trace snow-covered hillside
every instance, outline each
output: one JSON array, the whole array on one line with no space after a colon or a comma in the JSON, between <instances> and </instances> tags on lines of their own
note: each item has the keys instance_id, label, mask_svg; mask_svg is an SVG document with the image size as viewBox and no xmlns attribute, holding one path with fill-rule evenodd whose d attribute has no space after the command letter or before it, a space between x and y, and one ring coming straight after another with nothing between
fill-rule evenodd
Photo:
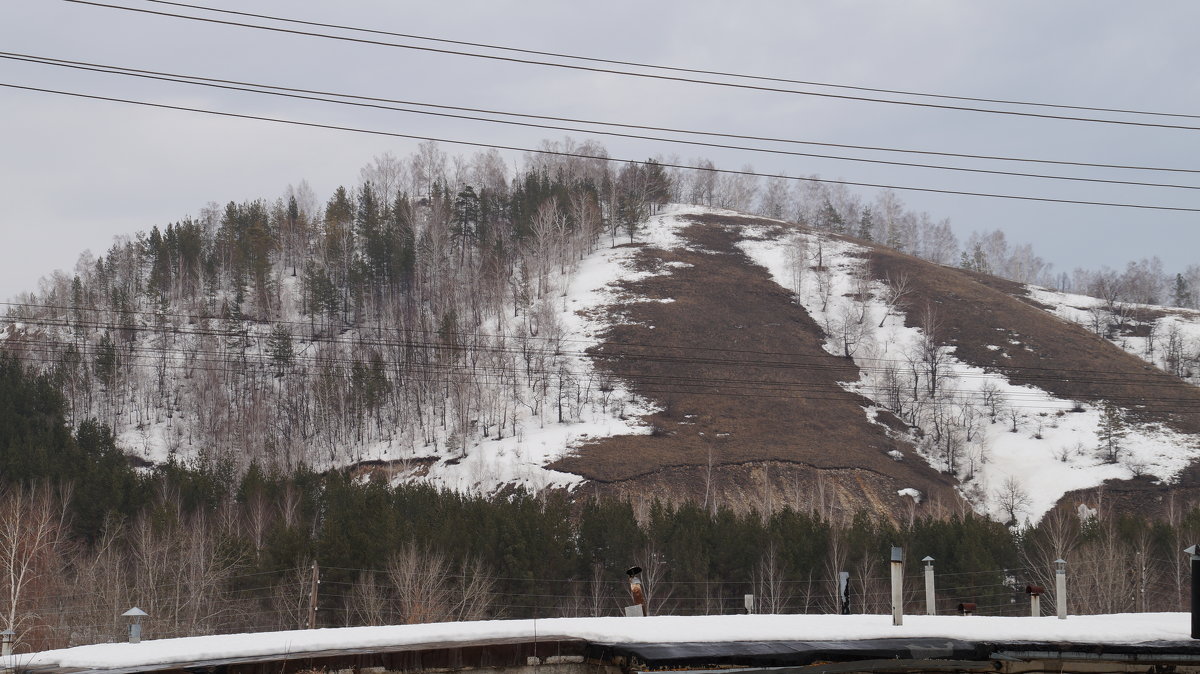
<instances>
[{"instance_id":1,"label":"snow-covered hillside","mask_svg":"<svg viewBox=\"0 0 1200 674\"><path fill-rule=\"evenodd\" d=\"M64 348L62 354L25 346L32 358L45 353L47 368L73 364L64 386L75 421L94 415L115 429L121 448L148 461L188 460L208 453L293 467L301 462L319 469L365 463L376 465L395 481L429 481L455 490L491 493L508 486L573 488L583 478L546 468L582 445L613 436L651 433L641 418L655 411L654 402L635 397L620 380L595 368L587 350L596 345L607 326L627 320L622 304L672 301L631 296L617 284L674 272L676 263L649 265L637 256L644 249L676 250L686 246L678 231L699 214L739 216L731 211L672 204L642 223L628 244L614 232L547 263L532 256L496 289L476 280L473 292L493 291L491 314L460 295L443 301L457 311L475 311L470 322L428 310L416 320L386 307L355 321L317 309L307 282L280 263L273 266L272 321L243 317L227 290L217 290L199 316L178 310L132 311L78 306L10 325L0 336L19 349L28 335L52 336ZM841 238L762 220L741 230L742 250L771 274L826 332L825 349L835 356L852 358L862 375L841 385L873 402L863 410L864 423L877 423L912 443L931 466L959 479L961 492L978 510L1004 522L1036 521L1068 492L1143 474L1168 483L1200 455L1195 439L1159 426L1128 422L1117 442L1103 431L1114 413L1104 405L1064 399L961 361L929 331L905 324L936 325L937 317L903 301L904 289L868 276L864 248ZM1099 300L1031 288L1032 299L1053 306L1057 316L1101 330L1117 344L1168 369L1185 367L1200 342L1200 312L1149 313L1154 307L1129 307L1119 317ZM1007 332L997 332L991 351L1025 348ZM282 339L289 340L287 362L277 357ZM903 488L900 496L923 499L917 488ZM135 269L145 263L133 257L125 266ZM122 261L110 252L109 271ZM416 327L393 328L404 319ZM893 449L891 460L907 460Z\"/></svg>"},{"instance_id":2,"label":"snow-covered hillside","mask_svg":"<svg viewBox=\"0 0 1200 674\"><path fill-rule=\"evenodd\" d=\"M1156 425L1128 423L1119 446L1104 452L1101 428L1105 412L1099 407L1062 399L1036 387L1012 385L1004 376L964 363L955 357L953 347L940 346L920 327L906 327L902 307L888 300L898 291L868 276L863 247L825 235L796 233L778 239L777 229L763 226L746 231L742 250L767 269L826 330L826 350L833 355L852 357L862 374L859 380L842 384L877 404L864 410L866 417L875 422L879 408L896 414L916 429L909 437L931 466L959 477L962 492L979 510L1001 521L1036 522L1068 491L1101 485L1107 479L1149 475L1167 483L1200 454L1194 439ZM992 350L1012 348L999 333ZM936 324L937 316L917 317L916 324ZM920 498L911 488L906 495Z\"/></svg>"},{"instance_id":3,"label":"snow-covered hillside","mask_svg":"<svg viewBox=\"0 0 1200 674\"><path fill-rule=\"evenodd\" d=\"M1200 369L1196 366L1200 355L1200 311L1130 303L1050 290L1035 286L1027 286L1026 290L1031 300L1050 307L1051 313L1065 320L1075 323L1104 338L1131 354L1143 359L1161 369L1193 383L1200 383Z\"/></svg>"},{"instance_id":4,"label":"snow-covered hillside","mask_svg":"<svg viewBox=\"0 0 1200 674\"><path fill-rule=\"evenodd\" d=\"M431 401L383 406L378 412L346 410L367 417L366 432L324 435L319 427L301 437L287 422L290 404L321 396L321 378L313 385L312 371L329 368L339 377L359 377L342 364L371 367L367 349L376 351L385 376L395 380L405 375L403 341L385 327L366 325L337 328L307 321L301 279L276 268L278 321L191 319L175 314L134 313L127 329L129 343L115 345L120 371L97 396L83 386L77 396L67 387L75 420L94 415L113 426L120 448L151 463L194 459L214 450L213 428L236 413L252 417L243 428L262 426L261 444L275 448L267 456L224 433L216 438L230 456L293 465L301 461L317 469L377 462L397 481L424 481L462 491L490 493L507 486L573 488L582 478L545 468L580 444L616 435L649 433L641 418L655 410L651 402L633 396L619 380L597 373L587 352L610 322L621 318L620 304L644 301L610 284L672 272L668 265L655 272L634 271L631 260L642 246L674 248L679 217L698 210L673 206L651 217L637 232L635 245L609 241L573 264L545 275L538 297L509 301L506 312L480 330L457 336L466 355L452 363L426 362L422 367L442 370ZM56 317L57 328L13 322L0 338L24 338L28 331L48 332L86 355L101 352L110 336L109 322L81 313ZM286 326L294 346L290 366L276 369L272 359L272 331ZM461 403L455 396L463 385L470 387ZM441 344L421 344L437 352Z\"/></svg>"}]
</instances>

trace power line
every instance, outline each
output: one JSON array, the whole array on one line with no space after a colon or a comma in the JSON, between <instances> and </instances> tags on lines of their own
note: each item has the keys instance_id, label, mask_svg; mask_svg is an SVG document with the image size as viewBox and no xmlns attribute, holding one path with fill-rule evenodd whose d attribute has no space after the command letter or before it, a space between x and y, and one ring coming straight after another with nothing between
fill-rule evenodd
<instances>
[{"instance_id":1,"label":"power line","mask_svg":"<svg viewBox=\"0 0 1200 674\"><path fill-rule=\"evenodd\" d=\"M1200 169L1192 169L1173 167L1159 167L1091 162L948 152L863 145L832 143L782 138L676 128L524 113L396 99L330 92L300 88L247 83L231 80L185 75L174 75L170 73L68 60L9 52L0 52L18 60L26 59L47 64L70 64L80 66L93 66L118 71L169 76L219 83L246 85L292 92L324 95L374 102L391 103L542 120L628 128L636 128L673 133L740 139L777 143L936 156L984 160L1126 170L1191 173L1200 173Z\"/></svg>"},{"instance_id":2,"label":"power line","mask_svg":"<svg viewBox=\"0 0 1200 674\"><path fill-rule=\"evenodd\" d=\"M344 36L196 16L96 2L91 0L64 0L71 3L186 20L364 44L530 65L618 75L664 81L671 81L739 89L906 106L1011 116L1118 125L1196 131L1200 131L1200 127L1174 124L1144 122L1005 110L956 105L928 103L781 88L657 74L634 72L607 68L559 63L506 56L502 56ZM332 24L315 24L325 27L337 27Z\"/></svg>"},{"instance_id":3,"label":"power line","mask_svg":"<svg viewBox=\"0 0 1200 674\"><path fill-rule=\"evenodd\" d=\"M622 159L596 155L477 142L359 128L339 125L310 122L142 101L6 83L0 83L0 87L155 108L198 113L224 117L268 122L296 126L467 146L629 164L650 164L650 161ZM1176 212L1200 212L1199 208L1067 199L907 186L796 176L772 175L752 171L698 167L662 162L652 162L666 168L788 180L939 194L946 194L1036 202L1113 207ZM70 2L81 2L84 0L64 0Z\"/></svg>"},{"instance_id":4,"label":"power line","mask_svg":"<svg viewBox=\"0 0 1200 674\"><path fill-rule=\"evenodd\" d=\"M632 393L640 398L656 394L799 400L827 400L848 396L882 396L888 390L880 385L848 390L837 385L814 382L643 374ZM127 356L145 355L145 361L122 362L120 367L185 372L214 372L227 375L250 376L268 375L273 368L266 354L257 354L253 359L227 352L202 351L190 352L176 348L136 347L138 351L128 349ZM423 375L430 381L441 385L468 379L478 384L508 385L517 380L537 376L551 379L564 375L560 368L524 367L517 365L488 365L468 366L440 363L382 360L382 364L403 368L403 375ZM1183 414L1180 405L1197 404L1195 399L1160 396L1108 396L1104 400L1138 406L1148 410L1160 408ZM1031 410L1066 411L1062 405L1039 403L1044 397L1036 393L1008 392L997 397L1000 402L1011 402L1006 408ZM343 356L299 357L301 370L289 366L286 377L319 377L321 372L308 372L303 366L351 365L356 362ZM61 343L47 340L29 340L22 343L26 353L37 354L49 359L62 357ZM922 406L955 406L970 402L972 396L985 404L988 397L977 391L958 391L955 398L920 400ZM184 362L166 362L167 353L182 357ZM81 356L97 356L99 351L80 352ZM1018 404L1023 400L1033 404Z\"/></svg>"},{"instance_id":5,"label":"power line","mask_svg":"<svg viewBox=\"0 0 1200 674\"><path fill-rule=\"evenodd\" d=\"M565 337L550 337L469 331L447 331L413 328L359 327L366 332L397 335L394 339L373 337L344 340L333 337L313 336L307 341L357 346L414 346L450 350L494 349L489 346L479 346L462 340L483 340L543 342L553 347L557 353L579 357L600 358L656 359L666 361L684 361L691 364L730 365L740 367L756 366L835 370L840 371L852 367L838 359L839 363L829 364L827 355L813 356L794 352L631 342L598 341ZM996 370L1040 373L1031 378L1074 383L1110 383L1155 385L1170 376L1161 372L1134 372L1089 368L1085 373L1115 375L1112 379L1079 379L1080 370L1042 366L1019 367L995 365ZM169 318L196 321L228 320L219 316L146 310L79 307L59 304L0 302L11 310L40 309L94 313L99 312L155 319ZM63 318L10 315L9 320L60 327L89 326L115 331L162 332L159 328L148 325L133 325ZM864 371L883 371L888 364L908 365L907 359L855 356L855 367ZM597 350L605 348L668 350L687 353L683 356L631 354L606 354ZM256 325L312 328L312 321L254 320ZM233 336L228 330L182 330L172 328L172 335ZM412 335L444 335L459 342L454 346L428 340L412 339ZM756 358L735 360L689 355L696 352L724 355L748 355ZM596 352L561 350L562 343L595 346ZM525 353L519 349L504 348L506 353ZM763 360L757 357L769 357L777 360ZM1167 385L1179 384L1172 379ZM267 335L256 335L260 339Z\"/></svg>"},{"instance_id":6,"label":"power line","mask_svg":"<svg viewBox=\"0 0 1200 674\"><path fill-rule=\"evenodd\" d=\"M1046 174L932 164L804 152L662 137L612 131L500 119L409 108L359 101L366 100L478 112L495 115L514 116L512 112L365 97L353 95L170 73L4 52L0 52L1 59L161 81L358 107L514 126L660 142L779 155L948 171L1054 180L1176 189L1200 190L1200 186ZM670 130L679 133L749 139L754 137L740 135ZM600 124L646 130L662 130L655 127L632 124ZM360 100L341 100L327 97L351 98Z\"/></svg>"},{"instance_id":7,"label":"power line","mask_svg":"<svg viewBox=\"0 0 1200 674\"><path fill-rule=\"evenodd\" d=\"M864 386L851 390L834 383L772 379L641 373L634 393L641 395L652 393L795 399L821 399L859 395L880 399L889 390L882 385ZM246 368L252 360L265 371L270 365L269 354L237 355L234 349L215 350L173 346L131 345L118 348L127 357L143 356L160 362L125 362L122 366L175 371L215 371L228 374L232 369ZM443 375L447 381L465 376L479 383L505 384L519 377L540 375L552 378L562 376L561 368L495 364L460 365L404 359L382 358L381 364L403 369L405 374ZM1106 400L1134 405L1164 407L1180 412L1179 406L1198 404L1195 398L1145 395L1133 396L1107 395ZM997 397L1018 409L1063 410L1062 405L1047 405L1041 392L1010 391ZM708 363L684 358L674 359L655 358L631 359L618 354L612 361L640 360L676 362L689 365L706 364L780 371L779 365L723 361ZM30 352L52 358L61 356L61 349L74 344L42 339L24 339L19 342ZM294 355L293 364L320 366L333 364L346 365L359 361L340 356L315 355ZM933 405L957 405L975 398L985 402L987 395L981 391L958 391L954 399L921 401ZM436 343L376 343L385 346L453 351L458 348ZM1119 380L1042 378L1040 381L1100 384L1125 383ZM1143 383L1142 387L1175 386L1175 382ZM85 348L79 356L97 356L99 347L93 347L90 354ZM165 361L167 354L183 358L183 363ZM463 350L494 351L483 347L457 347ZM107 325L108 330L128 329L118 325ZM143 332L160 332L152 328L133 328ZM209 332L212 336L229 337L228 333ZM520 351L506 350L509 355L520 356ZM193 332L174 332L183 335L197 335ZM1017 405L1022 399L1034 404ZM362 347L366 343L342 344Z\"/></svg>"},{"instance_id":8,"label":"power line","mask_svg":"<svg viewBox=\"0 0 1200 674\"><path fill-rule=\"evenodd\" d=\"M799 360L773 361L620 352L606 353L599 349L605 347L621 348L628 345L604 341L594 352L566 351L554 345L546 354L604 361L650 362L775 370L792 370L841 372L851 370L878 373L888 370L877 363L910 364L904 359L869 359L877 365L822 362L832 357L820 358L798 356ZM326 344L357 348L372 347L425 350L451 353L479 352L524 357L528 352L523 348L469 342L452 344L415 339L393 340L374 338L359 338L352 340L316 336L306 341L310 344ZM40 318L20 319L34 325L68 328L87 328L108 333L135 332L158 335L252 339L228 330L192 330L168 329L145 325L133 326L93 321ZM1040 368L1044 371L1063 373L1062 376L1036 375L1029 378L1040 381L1094 384L1136 384L1146 387L1168 386L1175 387L1180 383L1161 375L1149 374L1140 380L1132 379L1120 371L1088 370L1089 376L1080 378L1077 371L1059 368ZM174 346L132 345L119 347L132 355L136 350L152 355L175 353L183 355L217 355L225 357L229 350L209 351ZM299 359L313 362L338 361L343 359L317 354L310 356L297 355ZM40 340L23 337L19 343L75 344L58 340ZM525 337L518 335L508 335L498 339L521 343ZM962 374L960 378L992 378L986 374ZM270 340L270 335L258 334L251 338L257 341ZM1096 378L1094 374L1114 374L1114 378ZM402 364L410 361L384 361L388 364ZM475 338L490 339L491 335L477 334ZM473 365L472 368L487 369L487 365ZM281 324L267 321L266 325ZM456 333L460 337L469 333Z\"/></svg>"},{"instance_id":9,"label":"power line","mask_svg":"<svg viewBox=\"0 0 1200 674\"><path fill-rule=\"evenodd\" d=\"M1200 119L1200 115L1099 107L965 96L858 86L757 75L674 66L659 65L506 46L348 26L223 9L166 0L145 0L152 3L195 9L217 13L249 17L310 26L332 28L343 30L464 46L477 47L509 52L627 66L667 71L719 76L743 79L815 86L879 93L884 93L965 101L1130 114Z\"/></svg>"}]
</instances>

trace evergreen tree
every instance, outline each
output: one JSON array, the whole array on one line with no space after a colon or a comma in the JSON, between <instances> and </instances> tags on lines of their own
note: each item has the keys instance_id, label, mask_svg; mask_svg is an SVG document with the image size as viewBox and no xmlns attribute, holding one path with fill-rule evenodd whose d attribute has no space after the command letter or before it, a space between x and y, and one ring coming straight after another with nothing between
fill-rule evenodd
<instances>
[{"instance_id":1,"label":"evergreen tree","mask_svg":"<svg viewBox=\"0 0 1200 674\"><path fill-rule=\"evenodd\" d=\"M94 359L94 372L97 378L110 388L114 383L117 375L119 362L117 350L107 331L101 337Z\"/></svg>"},{"instance_id":2,"label":"evergreen tree","mask_svg":"<svg viewBox=\"0 0 1200 674\"><path fill-rule=\"evenodd\" d=\"M1182 274L1177 273L1175 279L1172 294L1172 301L1174 306L1187 308L1193 306L1193 295L1188 282Z\"/></svg>"},{"instance_id":3,"label":"evergreen tree","mask_svg":"<svg viewBox=\"0 0 1200 674\"><path fill-rule=\"evenodd\" d=\"M844 233L845 229L844 219L827 197L818 215L818 226L823 229L837 233Z\"/></svg>"},{"instance_id":4,"label":"evergreen tree","mask_svg":"<svg viewBox=\"0 0 1200 674\"><path fill-rule=\"evenodd\" d=\"M872 213L869 206L863 209L859 222L857 236L864 240L871 241L873 236L874 226Z\"/></svg>"},{"instance_id":5,"label":"evergreen tree","mask_svg":"<svg viewBox=\"0 0 1200 674\"><path fill-rule=\"evenodd\" d=\"M267 351L276 372L276 377L281 377L292 364L294 357L294 351L291 332L284 324L276 324L267 340Z\"/></svg>"},{"instance_id":6,"label":"evergreen tree","mask_svg":"<svg viewBox=\"0 0 1200 674\"><path fill-rule=\"evenodd\" d=\"M1123 411L1111 401L1106 401L1103 406L1102 414L1097 431L1099 443L1099 450L1104 460L1110 463L1115 463L1119 460L1122 449L1122 442L1128 431Z\"/></svg>"}]
</instances>

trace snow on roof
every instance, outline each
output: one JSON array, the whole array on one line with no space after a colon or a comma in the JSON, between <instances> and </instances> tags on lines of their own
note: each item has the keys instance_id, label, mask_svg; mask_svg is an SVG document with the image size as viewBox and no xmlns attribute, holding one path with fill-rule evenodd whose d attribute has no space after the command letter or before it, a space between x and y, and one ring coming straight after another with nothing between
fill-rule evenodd
<instances>
[{"instance_id":1,"label":"snow on roof","mask_svg":"<svg viewBox=\"0 0 1200 674\"><path fill-rule=\"evenodd\" d=\"M1073 616L1064 621L1051 617L905 616L903 626L893 626L889 615L759 615L563 618L345 628L208 636L125 643L90 645L0 659L0 668L63 667L95 669L138 668L208 660L250 658L277 655L295 657L305 653L339 649L401 650L428 644L445 644L526 638L543 640L580 639L595 643L673 643L806 640L853 640L930 637L993 642L1069 642L1079 644L1134 644L1152 642L1190 641L1190 615L1183 612Z\"/></svg>"}]
</instances>

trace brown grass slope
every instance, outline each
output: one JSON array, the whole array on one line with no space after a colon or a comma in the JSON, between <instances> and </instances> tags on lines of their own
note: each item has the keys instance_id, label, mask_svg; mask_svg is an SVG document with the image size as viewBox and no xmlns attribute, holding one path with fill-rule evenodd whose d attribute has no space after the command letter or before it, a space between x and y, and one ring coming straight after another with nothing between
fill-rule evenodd
<instances>
[{"instance_id":1,"label":"brown grass slope","mask_svg":"<svg viewBox=\"0 0 1200 674\"><path fill-rule=\"evenodd\" d=\"M767 222L751 218L700 215L682 233L690 248L668 252L644 246L635 259L644 270L658 270L668 263L686 263L666 274L623 284L626 292L652 300L621 305L622 322L609 329L603 345L592 353L598 364L665 408L646 420L656 429L652 435L616 437L589 444L552 467L588 477L596 490L768 508L782 505L911 512L911 504L894 492L913 486L943 505L955 505L951 479L930 469L905 441L867 418L862 409L869 401L841 389L836 382L858 379L854 364L823 351L821 329L768 274L736 249L743 224ZM1023 286L997 278L934 264L858 240L869 248L870 271L878 280L907 273L915 290L907 301L907 323L914 325L926 304L935 307L941 327L937 337L962 361L1004 374L1015 383L1032 385L1083 404L1114 399L1141 421L1159 421L1186 433L1200 433L1200 389L1158 370L1082 328L1052 316L1025 295ZM1109 483L1110 504L1142 507L1163 501L1165 488L1143 479ZM1181 477L1180 488L1200 496L1200 468L1191 468ZM1078 493L1066 500L1097 500L1094 493ZM898 449L906 458L894 462L886 452ZM894 418L877 420L898 425Z\"/></svg>"},{"instance_id":2,"label":"brown grass slope","mask_svg":"<svg viewBox=\"0 0 1200 674\"><path fill-rule=\"evenodd\" d=\"M841 389L837 382L859 378L853 363L824 352L822 330L767 273L737 249L739 218L705 217L683 231L689 250L640 249L635 260L643 269L656 270L668 263L686 263L665 274L623 284L624 290L650 300L621 305L622 322L608 329L604 344L593 352L598 367L626 380L635 391L665 408L646 420L656 429L652 435L608 438L586 446L552 466L621 491L684 498L732 500L762 508L774 504L815 505L813 493L831 506L902 512L908 503L895 492L907 486L949 500L951 480L930 469L908 444L891 436L884 426L869 422L863 408L871 402ZM903 452L904 460L896 461L887 454L892 450Z\"/></svg>"},{"instance_id":3,"label":"brown grass slope","mask_svg":"<svg viewBox=\"0 0 1200 674\"><path fill-rule=\"evenodd\" d=\"M1014 383L1036 386L1063 398L1089 402L1111 399L1139 420L1164 423L1185 433L1200 433L1200 389L1143 361L1077 325L1055 317L1026 296L1021 285L949 267L939 266L880 247L871 252L871 270L878 279L907 273L914 286L905 323L915 325L924 306L934 306L941 325L938 341L956 348L955 355L965 362L1004 374Z\"/></svg>"},{"instance_id":4,"label":"brown grass slope","mask_svg":"<svg viewBox=\"0 0 1200 674\"><path fill-rule=\"evenodd\" d=\"M1183 433L1200 434L1200 389L1143 361L1080 326L1047 313L1044 306L1028 297L1023 285L990 276L936 265L883 248L874 248L871 257L872 272L878 278L908 273L917 289L910 303L913 308L932 302L938 309L943 325L942 342L956 346L956 355L966 362L1005 374L1013 383L1034 385L1064 398L1093 404L1102 400L1113 400L1137 420L1162 423ZM1162 485L1149 478L1109 481L1103 487L1107 497L1092 489L1066 495L1062 502L1107 503L1110 508L1161 512L1174 499L1200 501L1200 465L1192 465L1180 475L1176 485ZM998 351L985 348L988 343L1004 347ZM909 311L910 326L919 312ZM1143 318L1156 316L1151 310Z\"/></svg>"}]
</instances>

